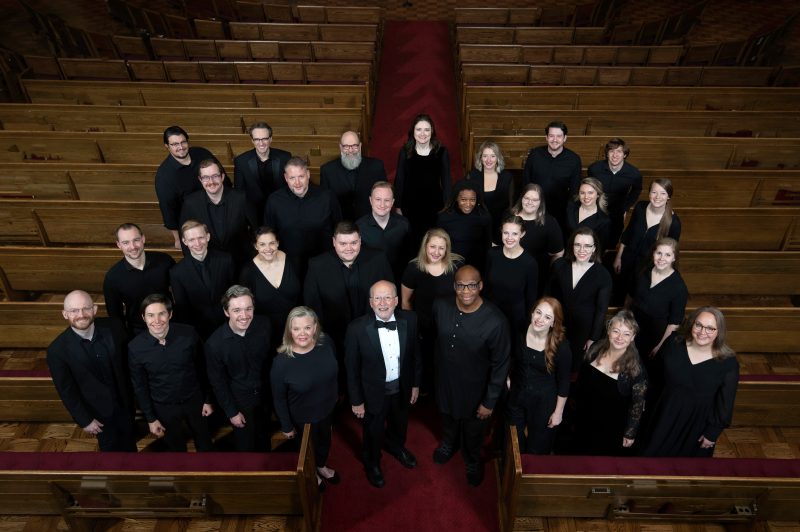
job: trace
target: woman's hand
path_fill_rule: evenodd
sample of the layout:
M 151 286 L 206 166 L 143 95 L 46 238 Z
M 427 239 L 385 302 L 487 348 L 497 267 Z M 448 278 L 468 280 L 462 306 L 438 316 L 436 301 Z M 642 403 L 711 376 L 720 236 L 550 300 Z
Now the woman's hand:
M 547 424 L 547 428 L 553 428 L 561 424 L 562 420 L 562 412 L 554 411 L 551 415 Z
M 628 448 L 632 446 L 635 440 L 623 437 L 623 444 L 622 442 L 623 447 L 624 447 Z
M 714 448 L 715 446 L 715 442 L 707 439 L 704 435 L 701 435 L 698 439 L 701 448 L 706 449 Z

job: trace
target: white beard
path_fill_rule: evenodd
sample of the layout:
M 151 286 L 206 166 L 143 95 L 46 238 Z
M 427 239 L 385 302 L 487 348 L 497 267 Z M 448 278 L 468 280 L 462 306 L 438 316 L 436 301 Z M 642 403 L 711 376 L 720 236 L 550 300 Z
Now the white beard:
M 348 170 L 353 170 L 357 168 L 360 164 L 362 160 L 361 152 L 355 154 L 351 154 L 341 153 L 341 162 L 344 167 Z

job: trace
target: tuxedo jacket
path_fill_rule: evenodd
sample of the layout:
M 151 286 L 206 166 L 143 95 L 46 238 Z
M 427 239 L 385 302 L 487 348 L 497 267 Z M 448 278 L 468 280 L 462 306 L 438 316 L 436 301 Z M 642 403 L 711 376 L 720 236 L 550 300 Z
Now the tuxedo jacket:
M 259 220 L 261 219 L 269 191 L 260 180 L 258 169 L 258 157 L 254 148 L 237 156 L 234 160 L 234 188 L 243 191 L 248 201 L 255 209 Z M 286 151 L 270 147 L 269 155 L 272 166 L 273 181 L 271 190 L 278 190 L 285 186 L 284 167 L 293 155 Z
M 219 250 L 209 249 L 205 261 L 211 280 L 211 288 L 206 287 L 198 270 L 193 263 L 193 259 L 188 255 L 170 269 L 170 278 L 175 304 L 175 321 L 192 325 L 196 328 L 198 334 L 205 339 L 226 320 L 221 303 L 221 299 L 225 292 L 235 281 L 235 272 L 232 258 L 230 254 Z
M 82 339 L 69 327 L 50 344 L 47 350 L 47 361 L 54 384 L 65 407 L 77 424 L 81 427 L 87 426 L 93 419 L 108 418 L 114 411 L 114 394 L 118 397 L 122 407 L 133 418 L 133 401 L 126 357 L 126 332 L 124 326 L 119 320 L 112 318 L 96 318 L 95 323 L 97 340 L 104 343 L 109 354 L 115 382 L 110 385 L 104 382 L 100 368 L 81 345 Z
M 349 189 L 346 176 L 348 171 L 342 164 L 339 158 L 329 161 L 320 167 L 320 186 L 325 189 L 331 190 L 337 197 L 342 211 L 343 219 L 353 221 L 372 212 L 369 200 L 373 184 L 379 181 L 386 181 L 386 174 L 383 161 L 368 157 L 362 157 L 362 161 L 356 170 L 355 190 Z
M 350 400 L 353 406 L 364 403 L 367 411 L 371 413 L 381 412 L 385 395 L 386 370 L 374 312 L 369 312 L 363 316 L 351 322 L 347 329 L 345 341 L 345 360 Z M 417 333 L 417 318 L 414 312 L 401 310 L 397 308 L 395 314 L 400 350 L 399 362 L 401 405 L 409 405 L 412 388 L 420 385 L 422 370 L 422 365 Z

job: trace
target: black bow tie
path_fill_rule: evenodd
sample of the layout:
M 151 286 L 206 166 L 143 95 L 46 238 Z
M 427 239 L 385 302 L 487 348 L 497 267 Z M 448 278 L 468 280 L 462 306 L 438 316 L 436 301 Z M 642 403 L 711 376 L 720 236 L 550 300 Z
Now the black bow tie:
M 397 322 L 395 321 L 391 321 L 385 322 L 387 321 L 376 320 L 375 324 L 377 328 L 385 328 L 389 330 L 396 330 L 397 328 Z

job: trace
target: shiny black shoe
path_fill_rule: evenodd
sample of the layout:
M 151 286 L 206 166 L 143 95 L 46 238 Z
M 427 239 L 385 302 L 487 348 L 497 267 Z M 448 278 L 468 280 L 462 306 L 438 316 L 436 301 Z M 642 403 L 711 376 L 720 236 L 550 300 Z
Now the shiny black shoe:
M 483 464 L 479 462 L 480 463 L 468 463 L 466 466 L 466 474 L 467 480 L 470 485 L 474 487 L 478 487 L 482 483 L 484 476 L 484 468 Z
M 381 488 L 385 485 L 385 481 L 382 472 L 378 466 L 373 467 L 365 467 L 366 475 L 368 480 L 371 485 L 377 488 Z
M 451 459 L 454 454 L 454 449 L 449 445 L 443 442 L 439 447 L 434 450 L 433 455 L 433 461 L 437 464 L 441 465 L 447 463 Z
M 409 469 L 415 468 L 417 464 L 417 460 L 411 452 L 404 448 L 397 453 L 389 453 L 394 457 L 405 467 Z

